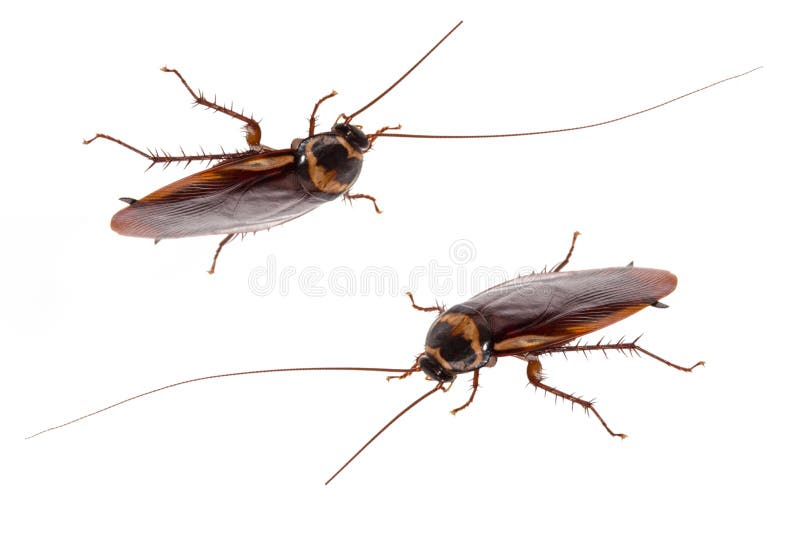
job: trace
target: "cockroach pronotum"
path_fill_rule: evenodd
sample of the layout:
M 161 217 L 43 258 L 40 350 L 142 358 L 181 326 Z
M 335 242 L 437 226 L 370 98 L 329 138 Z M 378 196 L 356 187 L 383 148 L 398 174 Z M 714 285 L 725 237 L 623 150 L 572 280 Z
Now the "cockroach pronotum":
M 625 438 L 625 434 L 614 432 L 596 410 L 593 403 L 544 383 L 540 358 L 549 354 L 617 350 L 646 355 L 678 370 L 688 372 L 705 363 L 701 361 L 689 367 L 677 365 L 642 348 L 636 340 L 587 344 L 580 341 L 582 337 L 623 319 L 647 307 L 666 308 L 661 300 L 675 289 L 678 279 L 669 271 L 628 266 L 578 271 L 562 271 L 569 261 L 579 234 L 575 231 L 570 249 L 564 260 L 551 270 L 519 277 L 490 288 L 447 310 L 440 306 L 423 307 L 416 304 L 412 295 L 408 293 L 413 307 L 418 310 L 438 313 L 427 334 L 424 352 L 418 355 L 413 367 L 406 369 L 360 367 L 306 367 L 244 371 L 195 378 L 171 384 L 139 394 L 59 425 L 37 432 L 33 437 L 74 423 L 136 399 L 167 389 L 190 383 L 226 377 L 271 373 L 309 371 L 361 371 L 387 373 L 400 373 L 387 378 L 404 378 L 421 371 L 435 386 L 398 413 L 376 433 L 328 479 L 328 484 L 393 423 L 425 399 L 440 390 L 448 390 L 458 374 L 472 373 L 472 390 L 466 402 L 450 412 L 454 414 L 471 405 L 477 391 L 480 369 L 494 366 L 499 358 L 514 357 L 526 363 L 528 381 L 535 387 L 579 406 L 594 415 L 611 436 Z
M 198 105 L 220 112 L 243 122 L 248 150 L 237 152 L 174 156 L 162 151 L 146 152 L 107 134 L 100 133 L 83 142 L 87 144 L 101 138 L 115 142 L 150 160 L 151 164 L 202 161 L 221 163 L 170 184 L 140 199 L 120 198 L 129 205 L 114 215 L 111 222 L 111 228 L 122 235 L 154 239 L 156 243 L 163 239 L 210 235 L 224 235 L 216 250 L 209 273 L 213 273 L 221 249 L 236 235 L 272 228 L 299 217 L 336 198 L 370 200 L 377 213 L 381 213 L 375 197 L 365 194 L 351 194 L 350 190 L 360 173 L 364 153 L 368 152 L 378 137 L 442 139 L 472 139 L 529 136 L 578 130 L 609 124 L 650 111 L 732 79 L 746 75 L 752 70 L 716 82 L 653 106 L 615 118 L 580 126 L 529 132 L 484 135 L 480 134 L 460 135 L 411 134 L 393 132 L 401 127 L 383 127 L 370 134 L 365 134 L 361 127 L 352 124 L 353 119 L 380 100 L 403 80 L 460 26 L 461 21 L 415 64 L 385 90 L 364 106 L 350 114 L 340 114 L 330 132 L 315 134 L 317 112 L 321 103 L 336 95 L 335 90 L 318 100 L 312 110 L 307 138 L 294 140 L 288 149 L 274 149 L 261 144 L 261 130 L 257 120 L 205 98 L 202 92 L 195 92 L 177 70 L 163 67 L 163 71 L 176 75 Z

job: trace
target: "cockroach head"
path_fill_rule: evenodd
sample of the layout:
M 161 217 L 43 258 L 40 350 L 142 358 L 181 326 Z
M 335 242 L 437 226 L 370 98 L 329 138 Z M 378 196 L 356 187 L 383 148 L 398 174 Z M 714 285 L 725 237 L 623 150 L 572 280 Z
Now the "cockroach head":
M 354 148 L 363 154 L 368 149 L 370 144 L 369 140 L 362 130 L 356 126 L 346 123 L 337 123 L 333 128 L 333 133 L 342 137 Z
M 425 352 L 418 360 L 418 364 L 424 373 L 432 379 L 444 382 L 452 381 L 457 374 L 475 371 L 488 363 L 493 354 L 492 334 L 488 322 L 478 311 L 461 304 L 451 308 L 436 319 L 431 326 L 426 337 Z
M 451 382 L 455 379 L 455 375 L 447 371 L 439 364 L 434 360 L 427 356 L 422 356 L 418 361 L 419 366 L 426 376 L 435 381 L 444 382 Z

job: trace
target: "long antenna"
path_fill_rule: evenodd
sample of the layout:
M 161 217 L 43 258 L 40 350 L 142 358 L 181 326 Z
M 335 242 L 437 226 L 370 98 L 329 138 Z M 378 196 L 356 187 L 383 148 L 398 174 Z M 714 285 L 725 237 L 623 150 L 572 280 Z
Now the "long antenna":
M 335 478 L 357 457 L 376 439 L 388 428 L 401 417 L 422 401 L 437 391 L 443 389 L 443 382 L 439 381 L 435 387 L 414 401 L 401 411 L 387 423 L 364 444 L 360 449 L 337 470 L 325 483 L 326 486 Z
M 715 82 L 653 106 L 615 118 L 581 126 L 529 132 L 517 133 L 493 134 L 448 135 L 428 134 L 382 133 L 375 134 L 376 137 L 417 138 L 432 139 L 476 139 L 495 138 L 516 137 L 558 133 L 586 129 L 604 125 L 619 121 L 660 108 L 674 102 L 728 81 L 744 76 L 762 68 L 761 66 L 747 71 Z
M 349 123 L 355 117 L 370 107 L 392 90 L 400 83 L 413 71 L 437 48 L 464 22 L 460 20 L 450 31 L 404 74 L 384 91 L 367 104 L 350 115 L 344 115 L 345 123 Z
M 50 431 L 64 427 L 140 398 L 172 388 L 196 382 L 229 377 L 284 372 L 319 371 L 359 371 L 393 373 L 405 373 L 409 369 L 381 368 L 359 367 L 303 367 L 301 368 L 289 368 L 258 370 L 235 372 L 200 377 L 181 381 L 157 388 L 128 398 L 74 419 L 38 432 L 27 437 L 24 439 L 30 439 Z

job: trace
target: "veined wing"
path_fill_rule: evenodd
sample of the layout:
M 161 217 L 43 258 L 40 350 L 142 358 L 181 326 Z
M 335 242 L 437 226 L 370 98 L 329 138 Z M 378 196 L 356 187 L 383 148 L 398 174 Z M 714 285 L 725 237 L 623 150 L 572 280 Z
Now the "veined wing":
M 246 232 L 266 229 L 282 224 L 315 208 L 326 201 L 310 196 L 300 184 L 295 168 L 295 159 L 293 150 L 280 150 L 225 162 L 172 183 L 146 196 L 116 213 L 111 222 L 112 229 L 123 235 L 156 239 Z
M 678 281 L 674 274 L 662 270 L 631 267 L 627 267 L 565 272 L 534 274 L 517 278 L 486 290 L 463 304 L 481 313 L 487 320 L 495 337 L 495 352 L 499 354 L 531 351 L 562 344 L 612 324 L 656 302 L 673 291 Z

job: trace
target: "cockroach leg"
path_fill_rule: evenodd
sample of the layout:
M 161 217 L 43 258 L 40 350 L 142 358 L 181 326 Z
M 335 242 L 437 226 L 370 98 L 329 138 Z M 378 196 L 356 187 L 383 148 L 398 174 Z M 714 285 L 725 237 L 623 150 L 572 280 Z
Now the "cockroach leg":
M 466 408 L 472 403 L 474 399 L 479 386 L 479 368 L 474 371 L 471 389 L 471 393 L 466 403 L 459 407 L 454 409 L 449 412 L 453 415 Z
M 224 239 L 222 239 L 217 248 L 213 258 L 212 264 L 209 270 L 208 269 L 208 274 L 214 274 L 217 261 L 219 255 L 222 249 L 231 239 L 235 237 L 236 233 L 232 233 L 227 235 Z
M 194 99 L 196 105 L 200 105 L 219 112 L 244 122 L 245 124 L 244 128 L 246 141 L 252 150 L 257 150 L 263 148 L 260 144 L 261 132 L 258 122 L 251 116 L 249 117 L 235 111 L 231 108 L 217 104 L 216 101 L 209 101 L 204 97 L 202 92 L 195 93 L 188 84 L 182 75 L 176 70 L 165 66 L 160 69 L 164 72 L 174 73 Z
M 407 291 L 406 294 L 410 299 L 413 308 L 420 311 L 427 312 L 437 311 L 439 314 L 444 313 L 445 309 L 444 306 L 438 304 L 438 303 L 434 306 L 427 307 L 423 307 L 416 304 L 413 295 L 411 291 Z
M 575 231 L 573 235 L 572 242 L 569 250 L 566 256 L 562 262 L 549 272 L 558 272 L 565 267 L 568 263 L 574 250 L 575 245 L 577 238 L 581 232 Z
M 642 353 L 663 363 L 669 366 L 682 371 L 686 372 L 690 372 L 696 367 L 705 365 L 705 361 L 699 361 L 690 367 L 685 367 L 675 364 L 652 353 L 634 344 L 634 352 Z
M 308 136 L 310 137 L 314 135 L 316 123 L 316 117 L 318 109 L 321 103 L 337 95 L 337 91 L 333 90 L 329 94 L 319 99 L 314 106 L 311 115 L 309 119 L 309 132 Z
M 162 150 L 160 156 L 158 149 L 154 152 L 146 152 L 126 143 L 119 139 L 103 133 L 98 133 L 90 139 L 83 140 L 83 144 L 89 144 L 98 139 L 105 139 L 116 143 L 130 150 L 151 161 L 150 167 L 158 163 L 162 163 L 166 165 L 178 162 L 184 162 L 188 163 L 196 161 L 210 161 L 234 158 L 243 156 L 248 154 L 248 152 L 239 152 L 227 153 L 223 152 L 215 154 L 206 154 L 188 155 L 182 152 L 182 156 L 174 156 Z
M 355 199 L 366 199 L 372 201 L 375 210 L 377 214 L 381 214 L 382 212 L 378 206 L 376 200 L 373 196 L 365 194 L 353 194 L 345 193 L 343 198 L 351 202 Z
M 378 130 L 372 134 L 368 134 L 367 137 L 369 141 L 369 147 L 367 151 L 371 150 L 374 142 L 380 135 L 387 131 L 392 130 L 400 130 L 403 126 L 399 124 L 396 126 L 389 126 L 383 127 Z
M 543 383 L 542 367 L 537 357 L 528 361 L 527 370 L 527 374 L 529 381 L 534 387 L 539 388 L 556 396 L 581 406 L 587 411 L 591 411 L 597 418 L 611 436 L 618 437 L 625 439 L 628 435 L 613 432 L 594 407 L 592 402 L 585 400 L 552 387 Z
M 685 367 L 671 362 L 654 354 L 638 345 L 638 341 L 641 336 L 635 339 L 631 342 L 626 342 L 622 340 L 615 343 L 577 344 L 578 345 L 565 346 L 539 353 L 538 355 L 553 353 L 604 351 L 610 350 L 627 351 L 633 353 L 646 355 L 675 369 L 686 372 L 691 372 L 694 368 L 705 365 L 705 361 L 699 361 L 690 367 Z
M 95 136 L 90 139 L 84 139 L 82 144 L 89 144 L 100 138 L 108 140 L 116 143 L 146 158 L 152 161 L 154 156 L 132 146 L 118 139 L 106 134 L 100 133 L 96 133 Z
M 421 370 L 420 366 L 416 362 L 413 366 L 406 371 L 399 375 L 391 375 L 386 377 L 386 380 L 389 381 L 395 379 L 401 380 Z

